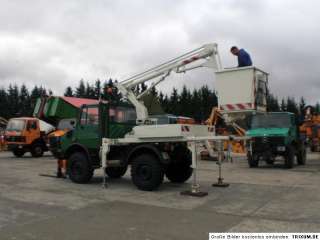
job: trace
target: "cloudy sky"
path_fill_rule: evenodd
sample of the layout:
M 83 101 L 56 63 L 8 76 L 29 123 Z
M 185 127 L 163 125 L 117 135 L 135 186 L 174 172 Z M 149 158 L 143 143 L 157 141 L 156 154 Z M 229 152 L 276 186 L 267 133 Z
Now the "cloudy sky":
M 224 67 L 236 66 L 236 59 L 229 52 L 230 46 L 237 45 L 246 49 L 251 55 L 255 65 L 270 73 L 270 90 L 280 98 L 285 96 L 304 97 L 312 104 L 320 100 L 320 67 L 319 48 L 320 38 L 319 13 L 320 1 L 316 0 L 203 0 L 199 1 L 189 0 L 119 0 L 115 1 L 103 0 L 51 0 L 0 0 L 0 87 L 7 87 L 10 83 L 19 85 L 23 83 L 30 87 L 36 84 L 52 89 L 56 95 L 62 94 L 66 86 L 76 86 L 81 78 L 93 83 L 98 78 L 102 79 L 115 78 L 120 80 L 207 43 L 217 42 Z M 207 70 L 201 69 L 179 76 L 174 76 L 160 85 L 160 90 L 169 91 L 173 86 L 180 87 L 184 84 L 191 88 L 207 84 L 214 89 L 214 74 Z

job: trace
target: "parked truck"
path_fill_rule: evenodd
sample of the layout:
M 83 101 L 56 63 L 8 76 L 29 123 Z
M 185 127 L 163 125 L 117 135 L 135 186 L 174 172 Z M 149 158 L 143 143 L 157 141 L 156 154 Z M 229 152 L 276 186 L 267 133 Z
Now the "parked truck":
M 117 178 L 124 175 L 129 164 L 131 167 L 131 177 L 134 184 L 141 190 L 151 191 L 159 187 L 165 175 L 172 182 L 182 183 L 188 180 L 196 168 L 197 142 L 203 142 L 209 147 L 208 140 L 217 141 L 228 140 L 230 136 L 214 136 L 213 127 L 202 125 L 185 123 L 181 124 L 158 124 L 157 118 L 149 115 L 148 111 L 141 98 L 158 84 L 166 79 L 172 72 L 181 73 L 200 67 L 208 67 L 216 71 L 223 72 L 216 44 L 208 44 L 153 68 L 129 78 L 115 85 L 125 99 L 132 105 L 115 104 L 111 102 L 101 103 L 94 105 L 83 105 L 74 130 L 69 132 L 61 138 L 59 144 L 61 152 L 60 158 L 67 161 L 67 173 L 72 181 L 76 183 L 88 183 L 92 177 L 95 169 L 103 167 L 104 181 L 107 176 Z M 155 80 L 146 90 L 138 95 L 134 94 L 133 88 L 140 84 L 151 80 Z M 248 107 L 247 111 L 257 110 L 264 102 L 266 95 L 264 95 L 262 101 Z M 248 68 L 249 73 L 256 74 L 256 68 Z M 252 77 L 250 90 L 257 88 L 252 83 Z M 231 73 L 237 76 L 236 72 L 241 70 L 236 69 Z M 228 90 L 221 86 L 220 90 Z M 247 81 L 246 76 L 242 80 Z M 242 108 L 237 112 L 242 112 Z
M 315 112 L 314 107 L 310 106 L 306 106 L 304 110 L 304 118 L 302 123 L 299 129 L 300 131 L 301 136 L 303 139 L 305 143 L 310 149 L 313 152 L 319 152 L 320 150 L 320 114 Z
M 271 112 L 263 114 L 257 114 L 252 117 L 251 125 L 250 129 L 245 133 L 252 138 L 252 148 L 248 155 L 248 163 L 250 167 L 257 167 L 261 161 L 265 161 L 268 164 L 272 164 L 276 161 L 277 157 L 282 157 L 284 160 L 284 166 L 287 168 L 293 168 L 296 159 L 298 165 L 304 165 L 306 162 L 306 150 L 303 142 L 299 134 L 299 128 L 296 122 L 295 114 L 286 112 Z
M 33 157 L 41 157 L 45 151 L 49 151 L 46 144 L 46 139 L 48 134 L 54 130 L 54 126 L 51 125 L 37 118 L 20 117 L 22 118 L 11 118 L 8 122 L 5 133 L 5 139 L 8 149 L 17 157 L 21 157 L 27 152 L 31 152 Z

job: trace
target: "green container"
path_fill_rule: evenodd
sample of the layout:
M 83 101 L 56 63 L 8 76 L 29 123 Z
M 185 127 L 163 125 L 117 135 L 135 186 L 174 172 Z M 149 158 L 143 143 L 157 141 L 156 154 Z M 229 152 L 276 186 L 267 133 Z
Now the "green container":
M 79 108 L 78 108 L 63 100 L 62 98 L 58 97 L 52 97 L 47 100 L 47 101 L 44 107 L 43 114 L 45 118 L 62 119 L 69 118 L 73 118 L 77 117 L 79 112 Z

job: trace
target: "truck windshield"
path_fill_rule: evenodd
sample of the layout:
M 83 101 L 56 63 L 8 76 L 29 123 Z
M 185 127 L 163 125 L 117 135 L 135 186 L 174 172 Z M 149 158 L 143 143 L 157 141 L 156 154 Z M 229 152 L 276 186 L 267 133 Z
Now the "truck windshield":
M 257 128 L 288 128 L 291 124 L 291 120 L 289 115 L 281 114 L 268 114 L 264 115 L 259 115 L 253 116 L 251 124 L 251 127 L 252 129 Z
M 8 131 L 20 131 L 24 129 L 25 127 L 25 125 L 26 121 L 21 119 L 11 119 L 8 123 L 6 129 Z

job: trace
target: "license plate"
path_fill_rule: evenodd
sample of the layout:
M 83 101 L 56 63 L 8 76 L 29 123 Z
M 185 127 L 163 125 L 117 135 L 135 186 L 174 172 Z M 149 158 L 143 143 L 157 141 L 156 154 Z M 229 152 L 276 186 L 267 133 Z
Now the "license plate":
M 285 146 L 278 146 L 277 149 L 277 151 L 284 152 L 286 150 Z

